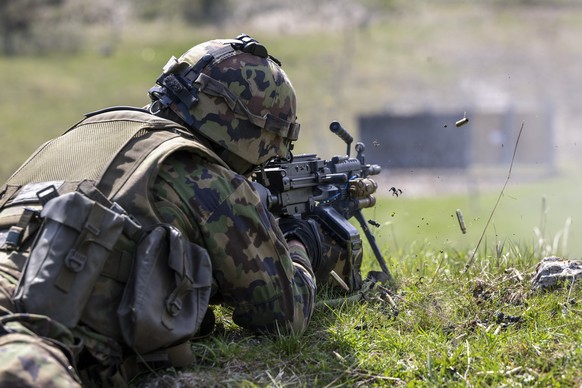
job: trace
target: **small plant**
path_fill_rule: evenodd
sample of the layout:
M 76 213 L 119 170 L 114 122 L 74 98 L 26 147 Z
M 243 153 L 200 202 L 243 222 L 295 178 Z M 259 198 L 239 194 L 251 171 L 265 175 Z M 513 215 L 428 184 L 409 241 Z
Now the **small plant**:
M 536 238 L 536 249 L 539 255 L 543 257 L 556 256 L 567 253 L 569 232 L 571 223 L 571 217 L 567 217 L 565 221 L 564 226 L 561 230 L 557 231 L 552 239 L 546 238 L 543 228 L 539 227 L 535 227 L 533 230 Z

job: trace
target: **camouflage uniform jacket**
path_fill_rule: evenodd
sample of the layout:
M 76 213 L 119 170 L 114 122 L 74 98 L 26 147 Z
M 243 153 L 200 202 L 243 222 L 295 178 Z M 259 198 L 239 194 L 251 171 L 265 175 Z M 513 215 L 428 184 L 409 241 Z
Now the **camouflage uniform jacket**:
M 61 182 L 63 187 L 85 179 L 94 180 L 101 191 L 122 206 L 146 226 L 162 220 L 178 227 L 192 241 L 206 248 L 210 255 L 213 268 L 213 281 L 216 286 L 215 299 L 234 307 L 233 321 L 241 326 L 256 331 L 272 331 L 282 330 L 300 333 L 305 329 L 311 316 L 314 302 L 315 284 L 308 258 L 302 246 L 286 243 L 274 217 L 266 210 L 248 180 L 229 169 L 213 152 L 196 140 L 177 124 L 137 109 L 110 109 L 87 117 L 60 137 L 46 143 L 9 179 L 0 198 L 0 206 L 10 202 L 17 194 L 21 187 L 32 182 Z M 14 267 L 0 273 L 14 277 Z M 99 311 L 92 315 L 98 320 Z M 119 149 L 120 138 L 125 141 Z M 146 157 L 149 162 L 140 164 Z

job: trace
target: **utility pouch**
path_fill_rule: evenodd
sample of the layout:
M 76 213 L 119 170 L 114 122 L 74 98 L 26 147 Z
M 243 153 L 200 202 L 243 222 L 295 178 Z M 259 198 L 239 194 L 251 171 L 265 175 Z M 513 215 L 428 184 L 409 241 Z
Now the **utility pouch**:
M 133 272 L 125 289 L 118 311 L 121 329 L 125 342 L 137 352 L 142 354 L 176 345 L 187 340 L 196 333 L 206 312 L 211 292 L 212 269 L 208 252 L 202 247 L 188 241 L 177 228 L 167 224 L 162 224 L 155 227 L 145 235 L 137 247 L 136 258 Z
M 98 203 L 77 190 L 48 200 L 41 211 L 42 224 L 35 239 L 28 259 L 15 292 L 14 300 L 17 310 L 21 312 L 45 315 L 71 328 L 77 324 L 93 289 L 93 286 L 113 248 L 123 231 L 125 216 Z

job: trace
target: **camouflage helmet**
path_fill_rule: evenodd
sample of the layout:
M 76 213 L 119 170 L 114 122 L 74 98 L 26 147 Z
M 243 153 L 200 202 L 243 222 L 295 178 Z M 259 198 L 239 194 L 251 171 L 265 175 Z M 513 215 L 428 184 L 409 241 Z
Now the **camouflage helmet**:
M 165 66 L 163 72 L 149 92 L 152 103 L 149 110 L 155 113 L 170 107 L 194 132 L 199 133 L 224 149 L 254 166 L 261 165 L 276 156 L 287 158 L 299 131 L 299 125 L 296 121 L 296 98 L 293 86 L 277 60 L 269 55 L 265 47 L 247 35 L 241 35 L 234 39 L 224 39 L 212 40 L 193 47 L 177 59 L 173 56 Z

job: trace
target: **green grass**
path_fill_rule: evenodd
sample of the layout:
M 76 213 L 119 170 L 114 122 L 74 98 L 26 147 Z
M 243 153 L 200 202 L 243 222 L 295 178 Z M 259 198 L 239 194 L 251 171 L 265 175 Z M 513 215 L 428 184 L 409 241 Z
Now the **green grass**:
M 278 338 L 250 336 L 231 324 L 227 309 L 219 312 L 219 329 L 213 337 L 192 345 L 200 358 L 196 366 L 186 371 L 164 370 L 144 377 L 151 385 L 162 380 L 194 385 L 243 386 L 508 386 L 578 386 L 582 380 L 582 353 L 581 348 L 582 310 L 579 304 L 580 284 L 550 293 L 540 294 L 531 291 L 528 272 L 536 257 L 513 251 L 496 263 L 479 258 L 468 273 L 463 272 L 467 257 L 464 253 L 415 248 L 407 263 L 392 269 L 400 284 L 397 292 L 389 294 L 393 303 L 388 302 L 382 292 L 372 293 L 358 303 L 348 303 L 330 308 L 322 305 L 316 310 L 311 327 L 303 337 L 289 336 Z
M 446 249 L 468 250 L 476 247 L 482 237 L 481 248 L 493 251 L 495 246 L 518 249 L 521 245 L 531 247 L 536 252 L 542 254 L 565 254 L 575 257 L 582 256 L 582 226 L 575 210 L 580 197 L 579 175 L 564 174 L 533 183 L 509 182 L 492 217 L 484 235 L 483 232 L 499 196 L 502 186 L 477 194 L 437 197 L 429 200 L 425 199 L 400 197 L 383 197 L 376 209 L 367 212 L 382 225 L 376 233 L 390 247 L 397 248 L 402 245 L 423 244 L 434 249 Z M 466 234 L 462 234 L 456 214 L 456 209 L 461 209 L 467 230 Z

